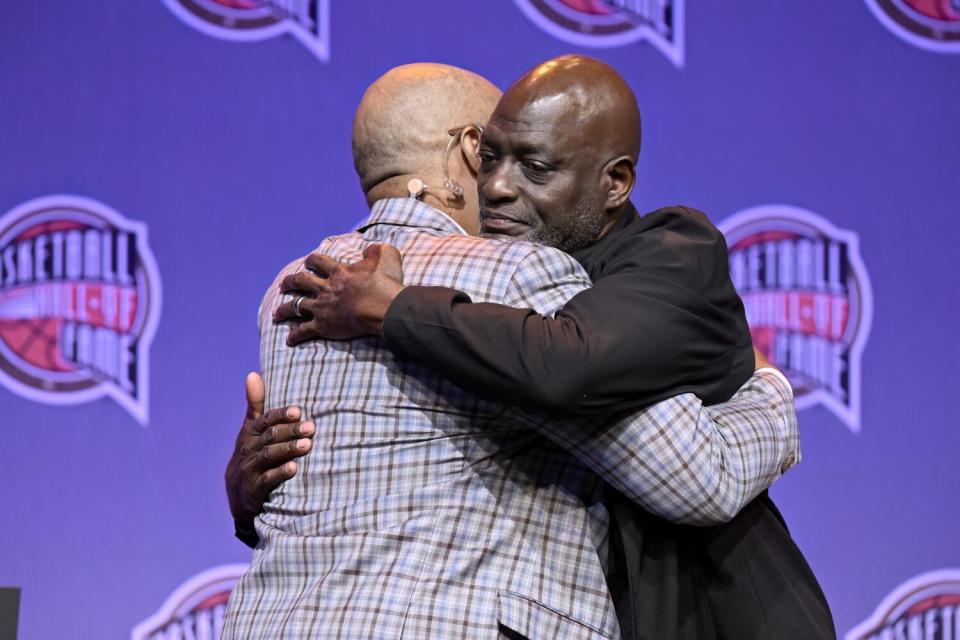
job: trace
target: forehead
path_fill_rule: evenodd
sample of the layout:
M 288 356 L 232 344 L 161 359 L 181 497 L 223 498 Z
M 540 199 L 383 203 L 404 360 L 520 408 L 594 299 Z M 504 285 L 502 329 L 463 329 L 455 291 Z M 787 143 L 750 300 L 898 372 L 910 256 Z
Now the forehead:
M 577 111 L 568 96 L 559 94 L 526 98 L 511 96 L 508 92 L 498 104 L 488 123 L 483 136 L 489 141 L 508 146 L 531 147 L 541 150 L 561 153 L 568 150 L 572 150 L 583 144 L 583 138 Z

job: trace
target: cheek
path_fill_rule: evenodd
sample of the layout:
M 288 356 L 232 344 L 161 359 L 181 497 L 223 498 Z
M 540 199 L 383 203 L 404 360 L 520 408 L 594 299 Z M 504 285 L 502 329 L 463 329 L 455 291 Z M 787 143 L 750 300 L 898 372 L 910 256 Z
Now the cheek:
M 477 182 L 477 192 L 480 197 L 482 197 L 483 190 L 490 175 L 478 169 L 476 178 Z
M 555 188 L 544 191 L 537 200 L 537 209 L 542 225 L 553 228 L 562 228 L 575 212 L 582 208 L 586 194 L 572 184 L 563 185 L 564 188 Z
M 579 199 L 579 209 L 587 213 L 595 213 L 602 216 L 606 202 L 606 193 L 600 189 L 590 192 L 584 190 Z

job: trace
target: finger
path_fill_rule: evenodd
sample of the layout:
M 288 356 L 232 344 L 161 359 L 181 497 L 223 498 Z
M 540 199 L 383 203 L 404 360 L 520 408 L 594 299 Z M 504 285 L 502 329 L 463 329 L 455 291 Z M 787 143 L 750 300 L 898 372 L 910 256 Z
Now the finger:
M 329 277 L 330 273 L 340 264 L 334 259 L 324 255 L 316 253 L 311 253 L 305 260 L 305 268 L 323 277 Z
M 382 243 L 369 245 L 363 250 L 363 259 L 373 262 L 376 266 L 377 270 L 383 273 L 389 277 L 403 283 L 402 258 L 400 253 L 394 246 Z
M 268 427 L 259 437 L 261 448 L 273 444 L 291 441 L 305 437 L 312 437 L 315 432 L 315 425 L 311 422 L 294 422 L 296 423 L 278 424 Z
M 267 469 L 279 467 L 296 458 L 304 455 L 309 452 L 312 445 L 312 440 L 305 438 L 301 438 L 293 441 L 275 444 L 264 447 L 258 452 L 256 462 L 256 467 L 262 469 Z
M 298 326 L 292 327 L 287 335 L 287 347 L 294 347 L 310 340 L 310 338 L 307 333 L 307 330 L 303 328 L 303 324 L 299 324 Z
M 321 336 L 316 326 L 314 326 L 314 321 L 310 320 L 291 327 L 290 331 L 287 337 L 287 346 L 293 347 L 309 341 Z
M 314 295 L 326 290 L 326 278 L 317 275 L 308 271 L 301 271 L 284 277 L 281 281 L 280 287 L 281 293 L 305 293 Z
M 380 257 L 379 269 L 390 277 L 403 283 L 402 255 L 393 245 L 383 245 Z
M 364 248 L 362 255 L 363 260 L 370 260 L 376 262 L 378 261 L 385 245 L 381 243 L 377 243 L 375 244 L 371 244 Z
M 281 293 L 289 294 L 298 293 L 307 293 L 303 292 L 294 291 L 292 288 L 293 279 L 296 274 L 289 274 L 281 279 L 279 286 Z
M 252 372 L 247 375 L 245 383 L 246 389 L 247 408 L 246 419 L 253 420 L 263 415 L 265 390 L 262 378 L 257 372 Z
M 278 467 L 266 470 L 258 476 L 253 488 L 253 493 L 264 501 L 269 495 L 269 493 L 283 482 L 291 478 L 296 474 L 298 466 L 295 462 L 291 461 Z
M 299 422 L 301 415 L 301 411 L 299 407 L 293 406 L 279 408 L 270 410 L 260 418 L 254 421 L 251 426 L 251 430 L 255 435 L 259 435 L 263 433 L 268 429 L 275 425 Z
M 274 311 L 273 318 L 274 323 L 277 324 L 290 321 L 301 321 L 305 318 L 298 314 L 296 309 L 295 300 L 280 303 Z M 301 307 L 303 303 L 301 300 Z

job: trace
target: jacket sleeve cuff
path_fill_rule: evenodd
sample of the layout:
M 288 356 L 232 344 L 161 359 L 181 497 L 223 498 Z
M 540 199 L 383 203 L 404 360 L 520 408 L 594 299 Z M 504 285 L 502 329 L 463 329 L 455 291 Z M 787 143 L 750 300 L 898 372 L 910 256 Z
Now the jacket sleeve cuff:
M 252 549 L 256 547 L 260 540 L 253 523 L 244 523 L 234 520 L 236 538 Z

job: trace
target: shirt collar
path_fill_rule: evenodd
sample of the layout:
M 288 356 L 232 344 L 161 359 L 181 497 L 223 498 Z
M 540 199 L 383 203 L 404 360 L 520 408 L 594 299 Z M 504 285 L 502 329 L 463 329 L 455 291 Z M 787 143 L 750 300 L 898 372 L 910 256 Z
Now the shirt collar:
M 405 198 L 387 198 L 376 201 L 372 206 L 368 217 L 356 230 L 362 233 L 372 226 L 380 224 L 434 229 L 448 234 L 467 235 L 466 231 L 456 222 L 445 213 L 411 197 Z

